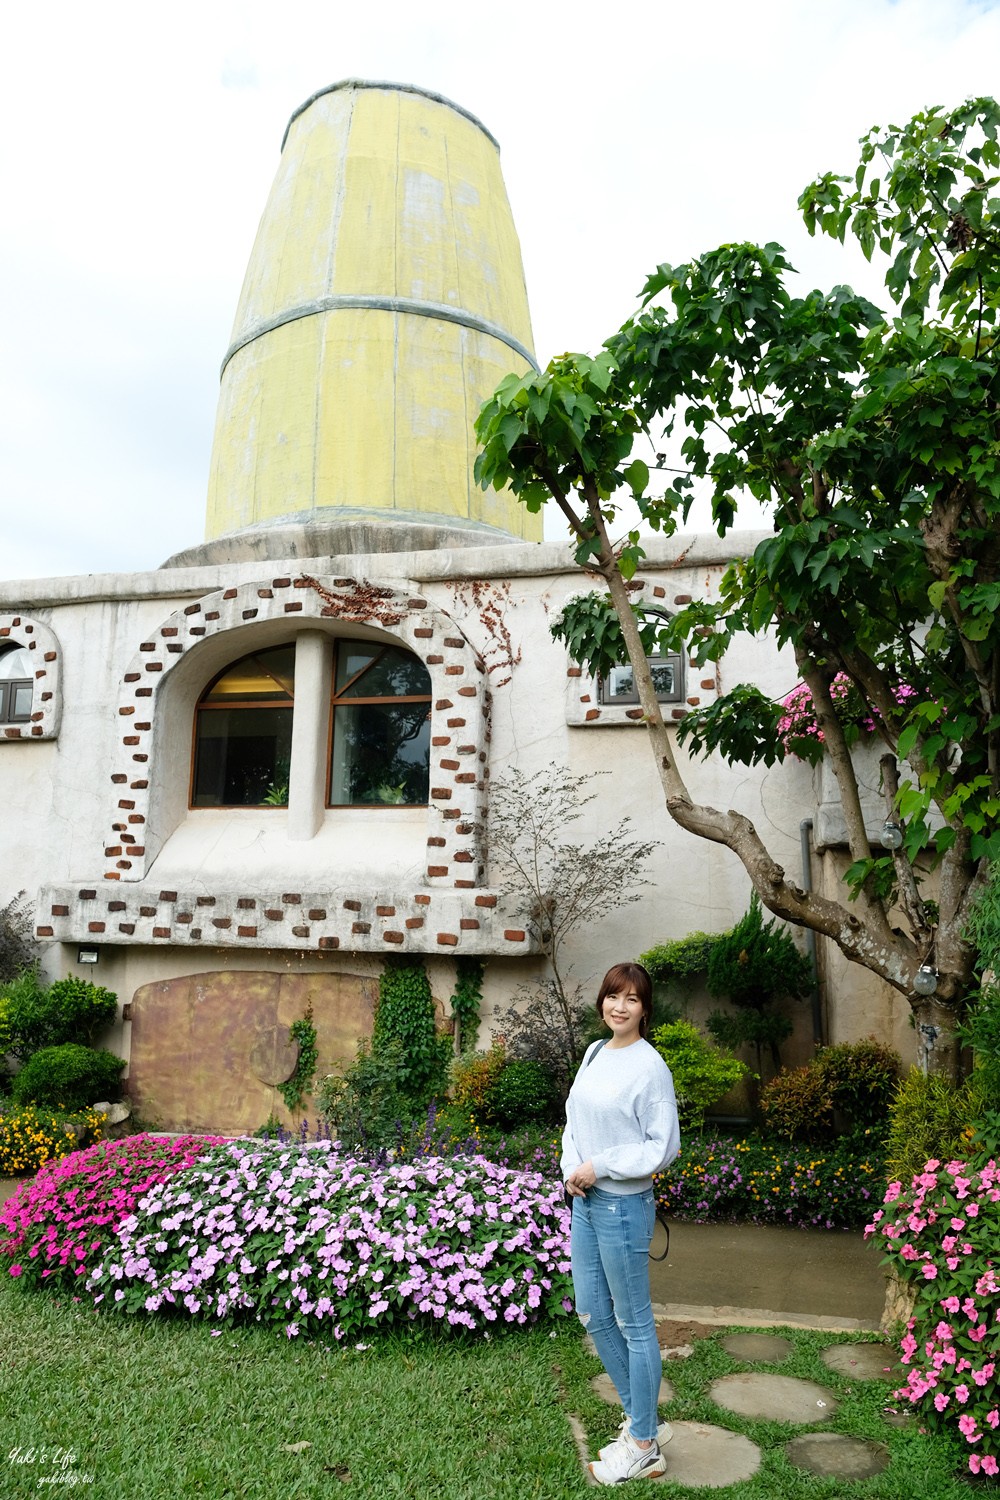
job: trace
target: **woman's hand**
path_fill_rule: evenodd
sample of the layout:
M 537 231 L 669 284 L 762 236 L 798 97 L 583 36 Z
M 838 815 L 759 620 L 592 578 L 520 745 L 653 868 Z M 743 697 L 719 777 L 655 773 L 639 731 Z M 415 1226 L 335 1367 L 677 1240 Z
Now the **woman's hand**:
M 571 1196 L 585 1196 L 588 1189 L 593 1186 L 596 1180 L 596 1175 L 592 1162 L 588 1160 L 573 1170 L 566 1180 L 566 1188 Z

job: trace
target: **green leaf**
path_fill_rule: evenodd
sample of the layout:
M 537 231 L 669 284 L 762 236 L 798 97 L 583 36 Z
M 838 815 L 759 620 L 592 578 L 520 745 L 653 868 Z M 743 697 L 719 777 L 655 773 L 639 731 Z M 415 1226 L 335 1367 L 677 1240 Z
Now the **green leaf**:
M 641 460 L 635 459 L 625 470 L 623 476 L 625 481 L 631 489 L 635 498 L 639 498 L 645 491 L 648 485 L 650 474 L 648 466 Z

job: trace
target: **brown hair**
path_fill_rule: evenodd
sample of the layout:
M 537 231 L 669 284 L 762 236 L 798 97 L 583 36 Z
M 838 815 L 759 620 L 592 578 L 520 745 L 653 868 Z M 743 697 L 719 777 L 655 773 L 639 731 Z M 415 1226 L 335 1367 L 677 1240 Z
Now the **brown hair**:
M 652 980 L 646 969 L 640 964 L 633 962 L 622 962 L 611 966 L 600 985 L 596 1004 L 597 1016 L 603 1021 L 603 1004 L 608 995 L 620 993 L 631 988 L 642 1004 L 643 1016 L 640 1025 L 640 1034 L 644 1037 L 652 1018 Z

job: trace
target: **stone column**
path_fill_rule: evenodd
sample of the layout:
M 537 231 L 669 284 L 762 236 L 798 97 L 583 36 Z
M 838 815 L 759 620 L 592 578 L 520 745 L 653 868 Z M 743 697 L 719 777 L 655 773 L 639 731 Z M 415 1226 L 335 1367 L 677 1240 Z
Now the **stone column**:
M 321 827 L 326 806 L 328 733 L 331 698 L 332 645 L 330 637 L 321 631 L 304 631 L 296 636 L 295 675 L 295 701 L 291 750 L 287 834 L 290 840 L 303 841 L 313 838 Z

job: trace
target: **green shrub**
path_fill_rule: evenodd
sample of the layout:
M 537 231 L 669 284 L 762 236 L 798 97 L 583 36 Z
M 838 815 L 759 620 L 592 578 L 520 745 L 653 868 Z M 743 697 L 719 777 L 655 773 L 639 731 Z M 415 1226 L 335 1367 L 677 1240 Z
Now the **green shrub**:
M 833 1107 L 828 1086 L 818 1069 L 812 1063 L 793 1070 L 784 1070 L 761 1089 L 759 1107 L 764 1126 L 769 1133 L 783 1140 L 812 1144 L 828 1141 L 833 1137 Z
M 754 1046 L 759 1061 L 765 1046 L 770 1052 L 776 1067 L 780 1064 L 779 1050 L 781 1042 L 787 1039 L 794 1029 L 791 1021 L 779 1012 L 746 1008 L 732 1013 L 714 1011 L 708 1016 L 705 1024 L 711 1036 L 720 1046 L 732 1049 L 745 1045 Z
M 450 1095 L 455 1106 L 475 1119 L 485 1118 L 486 1101 L 490 1091 L 508 1062 L 506 1047 L 502 1041 L 496 1040 L 489 1049 L 460 1056 L 452 1061 Z
M 0 989 L 0 1002 L 3 1006 L 5 1036 L 7 1041 L 6 1052 L 23 1059 L 41 1047 L 49 1044 L 50 1025 L 44 1001 L 46 990 L 34 966 L 21 971 L 16 977 L 4 983 Z
M 845 1043 L 821 1049 L 809 1063 L 795 1070 L 783 1070 L 762 1089 L 759 1104 L 762 1119 L 768 1131 L 782 1139 L 817 1144 L 831 1140 L 836 1131 L 835 1110 L 848 1117 L 851 1133 L 863 1134 L 884 1127 L 898 1084 L 899 1057 L 892 1050 L 870 1038 L 854 1043 Z
M 24 1060 L 40 1049 L 72 1043 L 88 1047 L 97 1034 L 113 1022 L 117 1014 L 117 997 L 113 992 L 78 978 L 60 980 L 47 987 L 41 983 L 37 970 L 32 968 L 24 971 L 3 987 L 4 1012 L 10 1052 Z
M 28 1105 L 18 1108 L 6 1107 L 0 1111 L 0 1177 L 34 1173 L 48 1161 L 60 1159 L 100 1139 L 104 1116 L 88 1110 L 73 1114 L 66 1114 L 48 1109 Z
M 96 1101 L 105 1101 L 117 1098 L 120 1092 L 120 1075 L 126 1063 L 108 1051 L 98 1051 L 75 1044 L 42 1048 L 29 1059 L 13 1079 L 12 1096 L 17 1104 L 33 1103 L 61 1107 L 67 1110 L 79 1110 Z
M 343 1145 L 365 1151 L 374 1151 L 394 1147 L 415 1121 L 424 1115 L 425 1109 L 403 1085 L 404 1058 L 402 1043 L 395 1040 L 376 1053 L 363 1042 L 354 1061 L 323 1079 L 314 1095 L 319 1110 Z
M 923 1075 L 914 1067 L 899 1086 L 890 1110 L 890 1123 L 886 1147 L 886 1169 L 888 1178 L 909 1186 L 914 1176 L 923 1172 L 926 1162 L 932 1158 L 945 1163 L 955 1159 L 967 1159 L 972 1148 L 973 1123 L 980 1113 L 983 1104 L 974 1077 L 957 1087 L 944 1077 Z
M 534 1059 L 513 1059 L 508 1061 L 487 1089 L 483 1109 L 485 1122 L 505 1128 L 551 1119 L 557 1092 L 554 1080 L 543 1064 Z
M 712 1044 L 689 1021 L 677 1020 L 653 1031 L 651 1041 L 671 1070 L 677 1097 L 678 1112 L 682 1125 L 688 1128 L 700 1128 L 707 1110 L 750 1071 L 745 1064 Z
M 14 979 L 21 971 L 32 968 L 37 961 L 38 946 L 34 934 L 33 910 L 27 901 L 25 891 L 21 892 L 0 909 L 0 983 Z
M 640 955 L 640 961 L 655 982 L 683 985 L 704 976 L 707 971 L 710 956 L 714 947 L 723 935 L 695 931 L 682 938 L 657 945 Z
M 899 1082 L 900 1058 L 894 1051 L 871 1037 L 856 1042 L 839 1044 L 821 1049 L 812 1064 L 826 1087 L 833 1109 L 841 1112 L 849 1118 L 853 1129 L 861 1131 L 882 1126 L 887 1119 Z
M 58 1037 L 50 1045 L 73 1042 L 89 1047 L 100 1032 L 113 1023 L 117 1015 L 117 996 L 109 990 L 82 979 L 72 977 L 56 981 L 50 985 L 45 997 L 45 1004 L 52 1017 L 51 1024 Z

